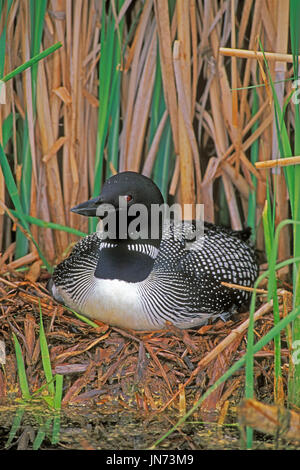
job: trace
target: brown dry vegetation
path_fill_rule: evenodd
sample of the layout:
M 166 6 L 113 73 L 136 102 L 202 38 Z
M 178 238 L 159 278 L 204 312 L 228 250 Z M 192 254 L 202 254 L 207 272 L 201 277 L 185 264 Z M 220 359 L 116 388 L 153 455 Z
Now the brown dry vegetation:
M 0 280 L 2 314 L 0 328 L 1 335 L 8 346 L 5 372 L 0 370 L 0 398 L 11 401 L 20 395 L 15 355 L 11 342 L 11 331 L 15 332 L 22 343 L 28 380 L 33 391 L 38 389 L 45 381 L 41 360 L 39 342 L 39 301 L 42 310 L 53 372 L 63 374 L 65 378 L 65 391 L 62 404 L 104 404 L 112 401 L 126 408 L 147 411 L 163 411 L 170 405 L 182 414 L 202 395 L 209 385 L 213 384 L 245 351 L 248 314 L 241 314 L 225 323 L 221 320 L 213 324 L 204 326 L 197 330 L 178 330 L 170 325 L 168 330 L 156 332 L 139 332 L 119 329 L 102 324 L 96 329 L 86 324 L 57 304 L 46 294 L 44 284 L 13 278 L 9 281 Z M 228 406 L 230 399 L 237 404 L 242 396 L 245 373 L 241 370 L 215 391 L 201 406 L 202 417 L 208 420 L 215 418 L 214 412 Z M 268 345 L 255 356 L 255 377 L 258 396 L 271 402 L 273 393 L 273 345 Z M 256 314 L 256 334 L 259 339 L 272 327 L 272 302 L 261 305 Z M 288 360 L 288 350 L 283 348 L 282 354 L 284 365 Z M 283 366 L 285 389 L 288 368 Z M 284 307 L 289 307 L 285 298 Z

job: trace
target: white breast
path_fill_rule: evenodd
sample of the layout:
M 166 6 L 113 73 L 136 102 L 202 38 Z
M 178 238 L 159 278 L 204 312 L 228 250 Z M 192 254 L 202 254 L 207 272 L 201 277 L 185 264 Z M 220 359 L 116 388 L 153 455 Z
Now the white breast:
M 139 283 L 129 283 L 124 281 L 94 278 L 93 287 L 93 292 L 80 307 L 81 313 L 92 319 L 98 320 L 108 324 L 118 326 L 122 328 L 128 328 L 140 330 L 147 329 L 153 329 L 153 325 L 148 318 L 147 314 L 143 310 L 139 299 L 137 287 Z

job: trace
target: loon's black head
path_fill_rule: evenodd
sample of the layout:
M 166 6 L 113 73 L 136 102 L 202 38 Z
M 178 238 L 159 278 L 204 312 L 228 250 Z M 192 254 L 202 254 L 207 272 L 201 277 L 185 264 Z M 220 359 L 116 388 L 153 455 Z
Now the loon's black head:
M 117 174 L 109 178 L 104 184 L 100 195 L 95 198 L 79 204 L 71 209 L 71 211 L 85 216 L 95 216 L 103 219 L 113 212 L 118 216 L 122 212 L 126 212 L 128 226 L 140 214 L 139 209 L 144 209 L 143 216 L 147 214 L 146 218 L 143 219 L 147 225 L 150 233 L 151 223 L 151 207 L 154 205 L 161 206 L 164 202 L 162 195 L 156 184 L 149 178 L 138 173 L 130 171 L 126 171 Z M 159 230 L 159 239 L 161 235 L 161 230 Z

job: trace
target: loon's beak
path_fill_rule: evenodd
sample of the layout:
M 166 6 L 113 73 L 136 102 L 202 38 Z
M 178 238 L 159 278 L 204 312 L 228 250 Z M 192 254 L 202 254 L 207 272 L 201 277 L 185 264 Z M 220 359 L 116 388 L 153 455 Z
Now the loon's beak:
M 73 212 L 82 215 L 92 217 L 98 217 L 102 219 L 106 214 L 113 212 L 117 210 L 113 205 L 105 202 L 103 197 L 99 196 L 79 204 L 76 206 L 70 209 Z
M 88 216 L 92 216 L 93 217 L 97 216 L 97 209 L 101 203 L 102 202 L 100 197 L 95 197 L 97 198 L 91 199 L 89 200 L 79 204 L 69 210 L 80 215 Z

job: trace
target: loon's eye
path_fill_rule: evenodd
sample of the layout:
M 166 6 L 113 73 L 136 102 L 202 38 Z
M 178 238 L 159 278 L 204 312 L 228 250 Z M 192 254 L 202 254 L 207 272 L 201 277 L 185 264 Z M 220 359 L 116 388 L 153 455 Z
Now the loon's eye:
M 127 202 L 130 202 L 132 200 L 132 196 L 128 194 L 129 195 L 125 195 L 124 198 Z

